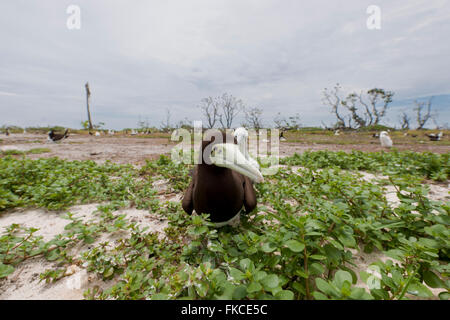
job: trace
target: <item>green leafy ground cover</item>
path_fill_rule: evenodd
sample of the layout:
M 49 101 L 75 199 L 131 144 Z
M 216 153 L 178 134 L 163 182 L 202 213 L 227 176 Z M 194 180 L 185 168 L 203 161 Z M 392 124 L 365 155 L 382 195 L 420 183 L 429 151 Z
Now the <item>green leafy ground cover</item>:
M 35 235 L 36 229 L 13 225 L 2 231 L 0 238 L 0 278 L 8 277 L 23 260 L 39 256 L 55 262 L 55 267 L 41 274 L 41 280 L 49 282 L 63 278 L 67 267 L 72 264 L 82 265 L 105 280 L 114 279 L 115 284 L 105 291 L 93 287 L 84 293 L 87 299 L 404 299 L 413 296 L 424 298 L 433 297 L 430 288 L 441 288 L 439 298 L 448 299 L 450 294 L 449 265 L 449 203 L 431 200 L 428 196 L 428 188 L 420 183 L 426 179 L 447 180 L 449 171 L 449 154 L 440 155 L 405 152 L 374 153 L 354 152 L 350 154 L 320 151 L 295 155 L 281 160 L 286 166 L 257 186 L 258 208 L 253 213 L 241 217 L 241 226 L 216 229 L 207 220 L 207 216 L 189 216 L 184 213 L 179 202 L 163 202 L 159 200 L 153 182 L 162 178 L 169 180 L 169 192 L 181 193 L 189 182 L 189 166 L 175 164 L 164 155 L 140 168 L 109 163 L 98 165 L 91 161 L 67 161 L 54 158 L 34 160 L 0 157 L 0 213 L 17 207 L 65 210 L 74 204 L 101 202 L 92 220 L 84 222 L 69 212 L 64 213 L 68 222 L 64 233 L 47 242 Z M 167 219 L 169 224 L 163 238 L 114 212 L 127 207 L 146 209 Z M 363 250 L 368 253 L 377 250 L 384 251 L 392 260 L 375 262 L 371 267 L 379 272 L 376 278 L 367 271 L 357 272 L 351 249 Z M 86 250 L 79 256 L 72 256 L 69 250 L 80 243 L 93 244 L 103 233 L 113 233 L 126 230 L 129 234 L 112 243 L 103 242 Z M 389 176 L 389 180 L 379 181 L 356 180 L 355 174 L 346 170 L 364 170 Z M 395 186 L 400 203 L 395 206 L 387 201 L 384 193 L 386 185 Z M 370 291 L 357 286 L 357 275 L 370 286 Z M 291 166 L 301 166 L 294 174 Z

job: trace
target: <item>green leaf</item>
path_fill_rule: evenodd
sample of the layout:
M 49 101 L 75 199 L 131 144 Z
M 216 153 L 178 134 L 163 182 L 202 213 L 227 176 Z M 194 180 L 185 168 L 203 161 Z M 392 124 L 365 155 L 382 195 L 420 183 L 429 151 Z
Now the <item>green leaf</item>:
M 312 255 L 308 257 L 310 258 L 308 259 L 318 260 L 320 261 L 328 259 L 326 258 L 328 257 L 321 255 Z
M 258 282 L 254 281 L 252 282 L 251 282 L 247 288 L 248 293 L 252 293 L 254 292 L 261 291 L 262 289 L 262 287 Z
M 433 295 L 431 291 L 424 285 L 422 283 L 414 282 L 416 283 L 411 283 L 408 288 L 407 292 L 410 294 L 426 298 L 433 297 Z
M 329 298 L 325 295 L 319 292 L 315 291 L 313 293 L 313 297 L 317 300 L 329 300 Z
M 264 271 L 259 271 L 254 275 L 254 279 L 257 281 L 260 281 L 266 277 L 267 275 L 268 274 Z
M 292 291 L 288 290 L 281 290 L 275 294 L 275 298 L 281 300 L 293 300 L 294 298 L 294 293 Z
M 324 293 L 331 296 L 335 296 L 338 295 L 338 292 L 326 281 L 321 278 L 316 278 L 315 280 L 317 288 Z
M 369 294 L 362 288 L 353 288 L 349 297 L 350 298 L 356 300 L 373 300 L 373 297 Z
M 250 259 L 246 258 L 240 261 L 240 266 L 243 271 L 250 270 L 250 271 L 254 270 L 254 265 L 252 261 Z
M 54 261 L 54 260 L 58 259 L 59 255 L 57 251 L 60 249 L 56 249 L 51 251 L 46 255 L 46 259 L 50 261 Z
M 245 285 L 241 285 L 237 287 L 236 288 L 233 293 L 233 299 L 240 300 L 246 297 L 247 295 L 247 289 Z
M 423 277 L 424 280 L 427 285 L 432 288 L 446 288 L 446 284 L 433 272 L 428 270 L 424 272 Z
M 269 290 L 277 287 L 278 286 L 279 280 L 277 275 L 272 274 L 265 277 L 265 278 L 261 280 L 261 284 L 263 285 L 264 289 Z
M 261 248 L 262 251 L 267 253 L 271 253 L 271 252 L 275 251 L 276 247 L 274 244 L 266 242 L 265 244 L 264 242 Z
M 106 270 L 105 271 L 103 274 L 104 279 L 105 278 L 108 278 L 112 276 L 114 272 L 114 268 L 112 267 L 111 267 Z
M 450 292 L 443 292 L 439 293 L 439 296 L 440 300 L 450 300 Z
M 305 247 L 305 245 L 296 240 L 289 240 L 285 242 L 285 245 L 292 251 L 297 253 L 302 251 Z
M 156 293 L 158 294 L 155 294 L 151 296 L 151 300 L 168 300 L 169 298 L 167 294 L 160 293 Z
M 398 249 L 391 249 L 393 250 L 389 250 L 385 252 L 384 252 L 387 256 L 397 260 L 402 260 L 402 259 L 404 256 L 404 252 Z
M 345 266 L 341 266 L 341 268 L 345 271 L 349 272 L 351 274 L 352 278 L 352 283 L 355 284 L 356 284 L 358 280 L 357 276 L 355 272 L 349 268 Z
M 335 275 L 333 280 L 333 284 L 338 288 L 342 288 L 344 284 L 345 281 L 348 281 L 349 284 L 352 284 L 352 280 L 353 280 L 352 276 L 349 272 L 341 270 L 338 270 Z
M 326 268 L 319 263 L 312 263 L 310 266 L 309 273 L 312 275 L 320 275 L 324 273 Z
M 239 281 L 245 278 L 245 276 L 243 272 L 235 268 L 231 267 L 230 270 L 230 275 L 233 279 L 235 281 Z
M 14 271 L 14 267 L 10 265 L 6 265 L 0 262 L 0 278 L 2 278 L 6 277 Z

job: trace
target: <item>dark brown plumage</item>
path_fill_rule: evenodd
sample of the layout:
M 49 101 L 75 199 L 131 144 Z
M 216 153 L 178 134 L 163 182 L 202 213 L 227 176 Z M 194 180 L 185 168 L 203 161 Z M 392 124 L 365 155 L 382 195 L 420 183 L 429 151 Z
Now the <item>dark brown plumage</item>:
M 182 202 L 182 207 L 186 213 L 191 214 L 195 210 L 197 214 L 208 213 L 212 222 L 224 222 L 229 220 L 235 216 L 244 206 L 246 213 L 251 212 L 256 206 L 256 196 L 253 184 L 249 178 L 237 172 L 227 168 L 206 164 L 204 160 L 203 162 L 195 166 L 191 181 L 184 195 Z M 215 142 L 213 137 L 210 141 L 203 141 L 202 144 L 200 157 L 203 157 L 203 152 L 208 145 L 222 142 Z M 233 137 L 228 137 L 232 141 L 236 142 Z M 224 139 L 226 138 L 225 134 L 223 134 Z
M 55 134 L 53 130 L 51 130 L 48 134 L 49 139 L 53 141 L 54 142 L 59 141 L 68 137 L 68 130 L 67 128 L 64 134 Z

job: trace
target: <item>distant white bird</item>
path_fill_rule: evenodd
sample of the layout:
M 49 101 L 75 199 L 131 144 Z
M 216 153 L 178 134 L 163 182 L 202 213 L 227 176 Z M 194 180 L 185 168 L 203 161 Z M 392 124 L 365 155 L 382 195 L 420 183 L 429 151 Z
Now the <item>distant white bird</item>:
M 339 136 L 340 134 L 340 130 L 338 130 L 340 129 L 336 130 L 334 134 L 335 136 Z
M 96 131 L 95 134 L 95 136 L 100 136 L 100 132 Z
M 386 131 L 382 131 L 381 133 L 380 131 L 380 137 L 379 135 L 381 146 L 383 147 L 387 147 L 389 148 L 393 146 L 393 143 L 391 139 Z
M 131 135 L 135 135 L 138 133 L 133 129 L 132 128 Z
M 259 170 L 260 168 L 259 163 L 249 155 L 248 150 L 248 142 L 247 144 L 248 136 L 248 132 L 245 128 L 241 127 L 240 127 L 235 130 L 233 134 L 237 141 L 240 151 L 251 164 L 251 165 L 255 167 Z

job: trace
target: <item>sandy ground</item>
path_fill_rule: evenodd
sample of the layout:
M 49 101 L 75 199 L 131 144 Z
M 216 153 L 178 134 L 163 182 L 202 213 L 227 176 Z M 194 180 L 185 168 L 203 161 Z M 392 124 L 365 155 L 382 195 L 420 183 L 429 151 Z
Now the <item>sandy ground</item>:
M 5 279 L 0 279 L 0 300 L 20 300 L 24 299 L 43 300 L 51 299 L 56 300 L 76 300 L 83 299 L 83 292 L 89 288 L 96 286 L 104 289 L 112 285 L 113 281 L 104 282 L 92 274 L 88 273 L 84 266 L 71 265 L 66 272 L 67 276 L 56 282 L 48 284 L 44 281 L 40 281 L 39 274 L 49 269 L 58 267 L 55 263 L 47 261 L 44 257 L 36 257 L 20 263 L 12 274 Z M 36 232 L 36 236 L 42 236 L 45 241 L 49 241 L 58 234 L 64 233 L 64 227 L 71 221 L 60 217 L 67 212 L 71 212 L 75 218 L 79 218 L 84 221 L 97 220 L 94 213 L 98 204 L 88 204 L 75 206 L 61 212 L 50 212 L 42 209 L 32 210 L 13 210 L 0 216 L 0 231 L 3 232 L 4 228 L 14 223 L 29 227 L 34 227 L 40 230 Z M 128 221 L 137 223 L 141 228 L 148 227 L 148 231 L 157 232 L 163 237 L 163 231 L 168 225 L 166 219 L 159 217 L 144 210 L 130 209 L 125 209 L 114 212 L 115 215 L 125 214 Z M 78 257 L 83 252 L 105 241 L 112 243 L 117 239 L 126 237 L 130 234 L 118 233 L 112 234 L 103 234 L 91 245 L 75 246 L 70 252 L 74 257 Z
M 39 158 L 58 157 L 63 159 L 76 160 L 92 160 L 102 164 L 107 159 L 117 163 L 129 163 L 139 165 L 144 164 L 146 159 L 155 159 L 161 154 L 170 154 L 172 148 L 178 143 L 170 141 L 168 138 L 146 138 L 142 136 L 118 135 L 111 136 L 105 135 L 98 137 L 86 135 L 81 135 L 71 134 L 69 138 L 57 143 L 47 142 L 47 136 L 42 134 L 11 134 L 10 136 L 0 135 L 0 150 L 16 150 L 25 151 L 36 148 L 49 148 L 51 152 L 39 154 L 29 154 L 28 157 L 34 159 Z M 311 151 L 324 150 L 337 151 L 339 150 L 349 152 L 353 150 L 370 151 L 378 151 L 385 150 L 374 140 L 369 144 L 351 144 L 347 145 L 327 144 L 309 144 L 297 142 L 281 142 L 279 153 L 281 157 L 293 155 L 295 153 L 302 153 L 309 150 Z M 434 145 L 408 144 L 410 145 L 396 145 L 395 147 L 400 150 L 408 150 L 420 152 L 428 152 L 443 153 L 450 152 L 450 146 Z
M 107 136 L 97 137 L 74 135 L 60 143 L 47 143 L 45 135 L 20 134 L 7 136 L 1 136 L 0 150 L 16 150 L 25 151 L 35 148 L 48 148 L 52 152 L 40 154 L 28 154 L 28 158 L 55 157 L 73 160 L 85 160 L 89 159 L 101 163 L 108 159 L 117 163 L 130 163 L 138 165 L 145 163 L 145 159 L 155 159 L 161 154 L 168 154 L 175 144 L 168 139 Z M 38 257 L 22 262 L 12 274 L 5 279 L 0 279 L 0 300 L 11 299 L 83 299 L 83 291 L 98 286 L 104 289 L 111 285 L 113 281 L 106 282 L 102 281 L 92 274 L 88 273 L 84 267 L 73 265 L 67 270 L 67 276 L 55 283 L 47 284 L 39 281 L 39 274 L 50 268 L 54 268 L 55 264 Z M 27 227 L 34 227 L 40 229 L 36 234 L 42 236 L 46 242 L 64 231 L 64 226 L 71 222 L 61 216 L 68 211 L 85 221 L 96 218 L 94 213 L 98 204 L 78 205 L 61 212 L 51 212 L 41 209 L 27 210 L 19 209 L 0 214 L 0 234 L 5 227 L 15 223 L 21 224 Z M 375 145 L 304 145 L 300 143 L 281 143 L 280 150 L 280 156 L 286 156 L 310 150 L 339 150 L 350 151 L 354 149 L 360 150 L 373 151 L 381 150 L 381 146 Z M 167 223 L 165 219 L 145 210 L 129 209 L 116 211 L 115 214 L 125 214 L 128 220 L 135 222 L 142 227 L 148 226 L 150 231 L 157 231 L 162 237 Z M 360 271 L 365 271 L 370 264 L 378 259 L 385 261 L 388 257 L 377 251 L 367 255 L 361 251 L 351 249 L 355 257 L 358 277 Z M 180 202 L 182 197 L 181 193 L 166 194 L 168 180 L 159 180 L 154 182 L 154 186 L 159 192 L 159 199 L 163 204 L 167 201 Z M 430 196 L 433 200 L 450 201 L 449 186 L 444 184 L 429 184 Z M 417 151 L 449 152 L 449 147 L 443 146 L 419 146 L 411 149 Z M 394 187 L 387 186 L 386 195 L 388 201 L 395 205 L 398 201 Z M 104 234 L 92 245 L 96 245 L 106 240 L 113 242 L 117 238 L 125 235 L 109 234 Z M 370 181 L 384 179 L 385 177 L 362 172 L 358 178 Z M 77 255 L 86 250 L 87 246 L 74 247 L 72 254 Z M 357 286 L 366 287 L 364 283 L 359 279 Z M 443 290 L 432 289 L 433 294 L 437 294 Z M 294 173 L 299 167 L 292 167 Z M 412 146 L 407 146 L 410 151 Z
M 86 135 L 71 135 L 68 139 L 55 143 L 47 141 L 47 136 L 43 135 L 25 134 L 15 134 L 17 135 L 1 136 L 0 150 L 16 150 L 25 151 L 36 148 L 49 148 L 51 152 L 39 154 L 32 154 L 28 155 L 31 159 L 55 157 L 71 160 L 92 160 L 98 163 L 104 163 L 107 159 L 117 163 L 144 164 L 146 159 L 151 160 L 159 157 L 160 154 L 169 154 L 172 148 L 177 144 L 164 138 L 137 138 L 130 136 L 102 136 L 98 137 Z

